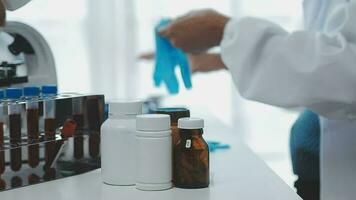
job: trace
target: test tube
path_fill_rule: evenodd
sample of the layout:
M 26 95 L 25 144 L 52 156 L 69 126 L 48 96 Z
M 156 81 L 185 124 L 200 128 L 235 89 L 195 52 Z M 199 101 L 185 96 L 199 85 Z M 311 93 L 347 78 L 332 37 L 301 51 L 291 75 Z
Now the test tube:
M 6 188 L 6 181 L 5 180 L 0 178 L 0 191 L 3 190 L 7 189 Z
M 25 87 L 24 90 L 24 94 L 26 101 L 26 112 L 27 124 L 28 148 L 28 163 L 30 167 L 34 168 L 38 166 L 39 162 L 39 143 L 38 145 L 39 139 L 39 108 L 38 99 L 40 91 L 38 87 Z
M 99 156 L 100 152 L 100 123 L 101 117 L 100 119 L 99 103 L 99 99 L 97 98 L 88 98 L 87 101 L 87 111 L 89 130 L 90 131 L 89 138 L 89 153 L 92 158 L 96 158 Z
M 8 88 L 6 91 L 6 97 L 10 100 L 8 103 L 9 126 L 10 138 L 11 149 L 10 150 L 10 166 L 13 171 L 18 171 L 21 169 L 22 161 L 21 140 L 21 106 L 18 101 L 21 98 L 22 94 L 22 90 L 18 88 Z
M 5 105 L 1 102 L 0 103 L 0 177 L 4 172 L 6 167 L 5 162 L 5 158 L 4 141 L 4 117 L 5 119 L 4 110 L 3 106 Z M 5 93 L 4 95 L 4 90 L 0 90 L 0 101 L 4 99 Z M 0 188 L 1 190 L 1 186 Z
M 11 187 L 14 188 L 21 187 L 23 184 L 22 178 L 18 176 L 14 176 L 13 178 L 12 176 L 11 183 Z
M 80 159 L 83 158 L 84 154 L 84 147 L 83 130 L 84 122 L 83 103 L 83 99 L 82 97 L 72 98 L 72 107 L 73 119 L 77 124 L 76 130 L 74 134 L 74 156 L 76 159 Z
M 55 147 L 56 149 L 55 140 L 56 118 L 56 109 L 54 96 L 57 94 L 57 87 L 55 86 L 43 86 L 42 89 L 43 101 L 44 119 L 45 141 L 46 139 L 45 148 L 45 161 L 46 165 L 54 160 L 56 152 Z M 49 169 L 45 169 L 45 173 L 50 170 Z
M 30 185 L 39 183 L 41 179 L 37 174 L 33 173 L 29 175 L 28 178 L 28 182 Z

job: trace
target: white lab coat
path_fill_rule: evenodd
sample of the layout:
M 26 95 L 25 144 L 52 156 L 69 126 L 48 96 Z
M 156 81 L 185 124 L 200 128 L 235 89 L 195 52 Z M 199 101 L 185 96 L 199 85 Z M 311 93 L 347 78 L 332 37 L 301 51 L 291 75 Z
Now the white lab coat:
M 273 105 L 284 107 L 295 107 L 302 106 L 311 108 L 322 116 L 321 157 L 321 200 L 347 199 L 356 199 L 356 122 L 352 121 L 356 119 L 356 0 L 304 0 L 304 10 L 306 30 L 289 33 L 276 24 L 260 19 L 247 17 L 238 20 L 234 19 L 230 20 L 226 26 L 221 44 L 222 59 L 229 69 L 236 85 L 241 95 L 249 99 Z

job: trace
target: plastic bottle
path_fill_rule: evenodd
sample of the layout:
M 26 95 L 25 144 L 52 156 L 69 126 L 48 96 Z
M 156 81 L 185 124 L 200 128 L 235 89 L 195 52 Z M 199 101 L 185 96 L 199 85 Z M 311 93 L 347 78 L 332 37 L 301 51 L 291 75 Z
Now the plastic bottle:
M 138 114 L 142 114 L 142 101 L 114 101 L 109 104 L 109 117 L 103 124 L 101 128 L 101 158 L 102 178 L 104 183 L 115 185 L 135 185 L 135 141 L 136 121 L 136 117 Z
M 204 120 L 197 118 L 182 118 L 178 120 L 178 126 L 180 134 L 180 140 L 175 147 L 174 165 L 175 165 L 174 169 L 175 179 L 174 185 L 179 188 L 185 188 L 189 189 L 198 188 L 203 188 L 208 187 L 210 182 L 209 171 L 209 149 L 207 144 L 202 136 L 203 132 L 204 124 Z
M 21 169 L 22 161 L 21 135 L 21 106 L 18 101 L 21 98 L 22 94 L 22 89 L 16 88 L 10 88 L 6 89 L 6 98 L 9 99 L 8 105 L 9 125 L 10 142 L 11 146 L 10 155 L 10 165 L 12 170 L 14 171 L 18 171 Z
M 138 115 L 136 123 L 136 147 L 137 151 L 136 156 L 137 162 L 136 173 L 136 188 L 140 190 L 164 190 L 172 188 L 172 140 L 170 126 L 170 116 L 161 114 L 149 114 L 147 115 Z
M 39 139 L 39 104 L 38 102 L 40 91 L 38 87 L 25 87 L 23 91 L 24 91 L 24 95 L 26 100 L 26 115 L 27 123 L 28 147 L 28 163 L 30 167 L 34 168 L 38 166 L 39 162 L 39 143 L 38 145 Z

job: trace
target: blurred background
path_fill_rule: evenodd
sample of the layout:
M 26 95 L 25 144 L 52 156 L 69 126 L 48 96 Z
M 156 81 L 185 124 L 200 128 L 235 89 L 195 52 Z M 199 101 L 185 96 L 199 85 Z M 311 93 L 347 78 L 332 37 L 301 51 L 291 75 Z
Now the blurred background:
M 42 33 L 52 48 L 56 62 L 59 86 L 61 91 L 66 92 L 99 93 L 105 94 L 107 99 L 114 98 L 146 98 L 150 96 L 166 96 L 163 103 L 168 106 L 181 105 L 188 107 L 195 113 L 199 113 L 204 118 L 206 114 L 212 115 L 225 125 L 229 127 L 243 140 L 284 180 L 291 186 L 296 178 L 292 175 L 289 152 L 289 130 L 298 113 L 244 100 L 240 97 L 233 84 L 229 73 L 224 71 L 205 74 L 196 74 L 193 78 L 193 89 L 187 90 L 181 86 L 179 95 L 169 97 L 165 88 L 154 88 L 152 78 L 154 62 L 138 60 L 138 54 L 146 52 L 154 51 L 153 27 L 161 17 L 176 17 L 194 9 L 211 8 L 237 18 L 245 16 L 262 17 L 277 23 L 290 31 L 302 28 L 302 0 L 193 0 L 182 0 L 178 1 L 166 0 L 107 0 L 103 1 L 93 0 L 34 0 L 26 6 L 15 12 L 8 12 L 8 20 L 14 20 L 24 22 L 34 27 Z

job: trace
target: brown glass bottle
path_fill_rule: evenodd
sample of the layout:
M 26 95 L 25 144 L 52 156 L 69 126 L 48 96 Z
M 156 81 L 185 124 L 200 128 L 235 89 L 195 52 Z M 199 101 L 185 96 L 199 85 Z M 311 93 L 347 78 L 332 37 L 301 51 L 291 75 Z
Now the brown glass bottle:
M 188 109 L 184 108 L 160 108 L 156 110 L 157 115 L 158 114 L 166 114 L 170 115 L 171 122 L 172 136 L 172 140 L 173 148 L 178 142 L 180 137 L 178 129 L 178 121 L 180 118 L 189 117 L 190 117 L 190 112 Z
M 31 109 L 27 109 L 27 122 L 28 142 L 28 162 L 29 166 L 33 168 L 37 166 L 38 166 L 39 162 L 39 143 L 38 145 L 39 137 L 39 115 L 38 108 L 33 108 Z
M 21 115 L 19 114 L 10 114 L 9 117 L 9 123 L 10 137 L 10 141 L 12 148 L 10 151 L 10 161 L 11 169 L 14 171 L 19 171 L 21 167 L 22 163 L 21 143 Z
M 0 176 L 4 173 L 5 169 L 5 158 L 4 141 L 4 129 L 3 124 L 4 126 L 3 122 L 0 122 Z
M 189 117 L 190 117 L 190 112 L 188 109 L 184 108 L 160 108 L 155 111 L 158 114 L 165 114 L 170 115 L 171 124 L 172 138 L 172 151 L 173 155 L 172 156 L 174 162 L 174 157 L 175 155 L 174 150 L 175 144 L 176 146 L 180 139 L 180 136 L 178 128 L 178 121 L 180 118 Z M 175 180 L 175 175 L 173 172 L 172 177 L 172 181 L 174 184 Z M 172 172 L 176 171 L 175 170 L 175 166 L 173 162 L 172 167 Z
M 203 132 L 203 126 L 188 126 L 184 127 L 179 124 L 180 141 L 176 145 L 174 150 L 175 154 L 174 159 L 174 174 L 175 178 L 174 185 L 179 188 L 185 188 L 189 189 L 198 188 L 203 188 L 208 187 L 210 183 L 209 168 L 209 149 L 207 144 L 202 136 Z M 188 120 L 192 118 L 183 118 L 182 120 Z

